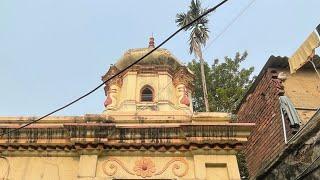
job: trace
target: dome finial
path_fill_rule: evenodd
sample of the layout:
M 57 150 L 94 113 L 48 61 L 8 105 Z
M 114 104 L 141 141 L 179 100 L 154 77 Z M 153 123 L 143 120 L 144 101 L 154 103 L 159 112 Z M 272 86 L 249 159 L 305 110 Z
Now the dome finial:
M 155 46 L 153 34 L 152 35 L 149 39 L 149 48 L 155 48 Z

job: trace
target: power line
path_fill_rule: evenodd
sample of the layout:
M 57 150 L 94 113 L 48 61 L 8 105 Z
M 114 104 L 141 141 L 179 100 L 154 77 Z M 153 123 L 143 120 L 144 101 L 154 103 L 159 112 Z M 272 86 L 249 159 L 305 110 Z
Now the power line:
M 208 43 L 208 44 L 204 50 L 204 53 L 213 43 L 214 42 L 228 30 L 233 24 L 234 23 L 242 16 L 247 9 L 249 9 L 249 7 L 257 0 L 252 0 L 246 7 L 242 9 L 236 17 L 229 23 L 225 27 L 216 37 L 212 39 L 212 41 Z
M 112 79 L 118 76 L 139 62 L 152 53 L 158 49 L 166 43 L 171 39 L 177 34 L 184 29 L 188 27 L 197 21 L 215 10 L 228 1 L 229 0 L 224 0 L 218 4 L 201 15 L 197 18 L 191 21 L 191 22 L 180 28 L 172 34 L 166 39 L 161 43 L 153 49 L 137 60 L 125 68 L 121 70 L 112 76 L 96 87 L 90 91 L 76 99 L 57 109 L 35 120 L 33 120 L 23 125 L 18 128 L 14 129 L 4 133 L 0 135 L 1 137 L 4 135 L 9 134 L 13 132 L 17 131 L 28 126 L 41 120 L 55 113 L 64 109 L 77 102 L 96 91 L 106 83 Z
M 298 175 L 295 179 L 295 180 L 299 180 L 305 177 L 311 173 L 317 168 L 319 167 L 319 163 L 318 165 L 307 172 L 307 170 L 315 164 L 320 158 L 320 156 L 319 156 L 306 168 L 305 168 L 303 172 Z

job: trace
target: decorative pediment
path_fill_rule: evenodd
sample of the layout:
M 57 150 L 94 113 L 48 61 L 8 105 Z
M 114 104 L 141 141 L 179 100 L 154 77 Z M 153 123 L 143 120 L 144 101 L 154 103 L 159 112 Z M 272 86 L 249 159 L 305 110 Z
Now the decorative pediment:
M 120 71 L 116 66 L 112 65 L 104 76 L 102 76 L 102 80 L 105 81 L 109 78 L 111 77 Z
M 173 79 L 174 86 L 179 86 L 177 85 L 182 84 L 184 85 L 189 89 L 193 89 L 193 81 L 195 77 L 195 75 L 186 67 L 180 67 L 178 71 L 174 74 Z
M 106 86 L 104 88 L 105 94 L 107 97 L 108 93 L 108 89 L 109 90 L 111 85 L 115 85 L 119 87 L 123 86 L 122 85 L 122 76 L 120 73 L 120 75 L 112 79 L 105 83 Z M 110 78 L 116 74 L 120 71 L 116 66 L 111 66 L 107 73 L 103 76 L 102 77 L 102 81 L 106 81 Z

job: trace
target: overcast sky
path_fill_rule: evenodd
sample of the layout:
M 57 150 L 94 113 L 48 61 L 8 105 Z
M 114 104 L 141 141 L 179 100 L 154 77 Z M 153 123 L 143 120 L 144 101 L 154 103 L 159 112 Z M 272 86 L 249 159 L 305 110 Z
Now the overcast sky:
M 176 13 L 187 10 L 190 1 L 180 0 L 163 0 L 159 1 L 145 0 L 134 1 L 80 0 L 0 0 L 0 116 L 25 115 L 42 115 L 78 97 L 101 83 L 101 76 L 106 72 L 110 65 L 116 62 L 126 50 L 132 48 L 147 47 L 149 35 L 154 34 L 156 44 L 165 39 L 168 35 L 176 30 L 175 17 Z M 243 67 L 255 66 L 257 74 L 265 63 L 270 55 L 290 56 L 320 22 L 320 0 L 256 0 L 252 5 L 226 32 L 205 50 L 204 57 L 211 64 L 215 58 L 221 59 L 226 56 L 234 56 L 237 51 L 242 52 L 246 50 L 250 53 Z M 223 30 L 241 10 L 249 4 L 252 0 L 231 0 L 209 16 L 211 33 L 209 41 Z M 59 115 L 77 115 L 101 113 L 104 108 L 103 103 L 105 98 L 102 88 L 95 93 L 69 108 L 56 114 Z M 165 45 L 177 58 L 186 63 L 194 57 L 188 54 L 187 33 L 182 32 Z M 219 2 L 215 0 L 207 0 L 202 2 L 205 7 L 211 7 Z

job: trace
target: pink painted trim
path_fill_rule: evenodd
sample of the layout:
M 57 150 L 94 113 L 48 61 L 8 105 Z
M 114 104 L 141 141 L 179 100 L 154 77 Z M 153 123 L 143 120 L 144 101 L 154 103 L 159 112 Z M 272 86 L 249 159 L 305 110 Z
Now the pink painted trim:
M 115 123 L 64 123 L 63 126 L 115 126 Z
M 25 129 L 29 129 L 36 128 L 40 129 L 51 128 L 63 128 L 63 125 L 30 125 L 26 127 L 23 128 Z M 15 125 L 1 126 L 0 124 L 0 128 L 18 128 L 22 126 L 20 125 Z

